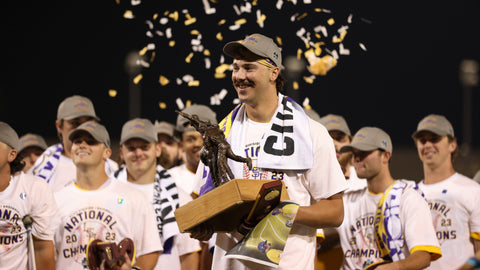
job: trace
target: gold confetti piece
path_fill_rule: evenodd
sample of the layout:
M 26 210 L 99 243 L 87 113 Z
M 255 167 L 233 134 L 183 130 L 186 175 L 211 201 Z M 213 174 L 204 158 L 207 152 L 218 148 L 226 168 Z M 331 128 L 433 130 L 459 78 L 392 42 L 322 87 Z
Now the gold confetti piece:
M 211 54 L 209 50 L 207 49 L 206 48 L 203 52 L 204 55 L 206 56 L 210 56 Z
M 188 82 L 188 86 L 192 87 L 196 87 L 199 86 L 200 82 L 198 80 L 195 80 Z
M 307 67 L 310 72 L 311 73 L 315 75 L 321 75 L 323 76 L 327 74 L 327 72 L 337 65 L 337 60 L 333 57 L 330 55 L 326 55 L 320 58 L 315 56 L 314 54 L 310 54 L 307 59 L 310 65 Z
M 335 37 L 332 38 L 332 42 L 334 43 L 338 43 L 342 42 L 347 33 L 347 31 L 345 30 L 343 30 L 340 35 L 340 37 L 333 36 Z
M 189 32 L 191 33 L 189 34 L 194 35 L 198 35 L 201 33 L 197 30 L 193 30 Z
M 310 104 L 307 104 L 303 107 L 307 110 L 311 110 L 312 108 Z
M 190 63 L 191 61 L 191 59 L 193 56 L 194 55 L 192 51 L 186 58 L 185 61 L 186 63 Z
M 327 23 L 330 25 L 333 25 L 335 22 L 333 18 L 329 18 L 331 19 L 328 19 Z
M 146 51 L 147 53 L 148 47 L 147 46 L 145 47 L 141 50 L 139 52 L 140 57 L 141 56 L 145 55 Z
M 194 17 L 186 20 L 185 20 L 184 24 L 187 26 L 192 24 L 196 22 L 196 18 Z
M 176 41 L 173 40 L 169 41 L 169 45 L 170 47 L 174 47 L 175 46 L 175 42 Z
M 304 13 L 298 17 L 297 18 L 296 20 L 298 21 L 306 17 L 308 15 L 306 12 Z
M 277 42 L 281 47 L 283 43 L 281 38 L 277 36 L 276 39 Z
M 253 6 L 256 6 L 258 1 L 259 0 L 254 0 L 252 3 Z
M 191 100 L 187 100 L 186 103 L 186 107 L 190 107 L 191 105 Z
M 116 97 L 117 93 L 118 92 L 114 89 L 110 89 L 108 92 L 109 96 L 112 97 Z
M 318 39 L 321 39 L 321 35 L 319 33 L 315 33 L 315 37 Z
M 116 4 L 120 4 L 120 0 L 116 0 Z
M 257 22 L 256 20 L 257 24 L 259 24 L 259 25 L 263 24 L 263 23 L 266 19 L 266 15 L 264 14 L 262 14 L 258 20 L 257 18 Z
M 319 47 L 324 43 L 322 42 L 319 42 L 315 43 L 315 54 L 316 56 L 320 56 L 322 52 L 322 49 Z
M 294 81 L 293 84 L 293 88 L 294 90 L 298 90 L 299 88 L 299 83 L 296 81 Z
M 166 103 L 164 102 L 159 102 L 158 104 L 160 109 L 166 109 L 167 107 Z
M 161 75 L 160 75 L 159 79 L 159 83 L 163 86 L 167 85 L 170 81 L 165 76 Z
M 158 17 L 158 13 L 155 13 L 152 18 L 154 19 L 152 20 L 156 20 Z
M 178 21 L 178 11 L 176 11 L 174 12 L 169 14 L 168 17 L 172 18 L 174 21 Z
M 226 77 L 226 74 L 224 73 L 215 73 L 214 76 L 215 79 L 222 79 Z
M 248 21 L 244 18 L 243 18 L 236 20 L 234 24 L 237 25 L 242 25 L 246 23 Z
M 123 15 L 124 18 L 127 19 L 133 19 L 134 17 L 134 16 L 131 10 L 126 10 Z
M 317 12 L 322 12 L 322 9 L 320 8 L 315 8 L 314 11 Z
M 218 25 L 222 25 L 225 24 L 226 20 L 224 19 L 223 19 L 219 21 L 218 24 Z
M 306 83 L 313 84 L 314 81 L 311 77 L 303 76 L 303 78 Z
M 166 16 L 171 12 L 167 11 L 169 10 L 165 11 L 163 15 Z
M 133 80 L 134 84 L 137 84 L 142 80 L 143 76 L 142 74 L 138 74 Z
M 301 59 L 302 51 L 299 47 L 297 50 L 297 59 L 300 60 Z
M 156 53 L 154 52 L 153 51 L 150 58 L 150 61 L 152 64 L 155 59 Z
M 216 39 L 220 41 L 224 40 L 223 39 L 223 36 L 221 32 L 218 32 L 216 35 Z

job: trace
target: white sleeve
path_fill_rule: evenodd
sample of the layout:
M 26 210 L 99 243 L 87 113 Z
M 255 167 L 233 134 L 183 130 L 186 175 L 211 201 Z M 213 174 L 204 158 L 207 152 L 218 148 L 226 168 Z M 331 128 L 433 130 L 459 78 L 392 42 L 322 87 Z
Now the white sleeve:
M 31 211 L 30 214 L 33 220 L 32 229 L 32 234 L 36 237 L 43 240 L 54 240 L 55 229 L 58 227 L 59 222 L 58 215 L 58 208 L 52 191 L 44 179 L 31 175 L 26 175 L 24 176 L 33 178 L 32 182 L 30 195 L 32 199 Z
M 401 206 L 401 218 L 403 225 L 405 239 L 410 252 L 414 248 L 427 251 L 431 250 L 431 246 L 440 247 L 432 221 L 430 210 L 426 201 L 418 192 L 408 187 L 407 189 L 402 197 Z

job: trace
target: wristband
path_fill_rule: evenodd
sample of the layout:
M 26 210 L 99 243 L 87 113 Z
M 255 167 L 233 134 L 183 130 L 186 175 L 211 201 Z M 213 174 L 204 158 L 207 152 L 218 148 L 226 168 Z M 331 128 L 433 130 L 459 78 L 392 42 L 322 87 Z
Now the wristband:
M 472 257 L 468 259 L 466 263 L 467 264 L 468 264 L 474 267 L 474 268 L 479 267 L 480 267 L 480 262 L 476 257 Z

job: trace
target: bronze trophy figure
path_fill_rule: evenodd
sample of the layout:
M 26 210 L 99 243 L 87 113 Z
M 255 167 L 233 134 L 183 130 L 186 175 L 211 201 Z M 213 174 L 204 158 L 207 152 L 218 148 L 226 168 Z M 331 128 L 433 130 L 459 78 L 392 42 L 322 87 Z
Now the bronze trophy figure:
M 249 169 L 252 170 L 252 162 L 250 158 L 246 158 L 236 155 L 232 150 L 229 144 L 225 139 L 225 135 L 218 125 L 212 124 L 208 121 L 203 121 L 199 119 L 198 115 L 192 115 L 176 110 L 177 113 L 189 120 L 191 125 L 199 132 L 201 133 L 203 140 L 203 147 L 201 151 L 200 158 L 203 163 L 208 166 L 212 174 L 212 182 L 214 187 L 217 187 L 229 181 L 234 178 L 234 176 L 228 164 L 227 159 L 228 158 L 238 162 L 246 163 Z

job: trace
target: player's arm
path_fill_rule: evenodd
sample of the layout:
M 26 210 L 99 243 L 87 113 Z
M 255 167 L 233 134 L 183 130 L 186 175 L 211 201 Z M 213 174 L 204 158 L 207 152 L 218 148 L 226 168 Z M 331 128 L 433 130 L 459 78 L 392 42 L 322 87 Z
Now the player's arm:
M 35 255 L 35 259 L 36 269 L 41 270 L 54 270 L 55 268 L 55 254 L 53 241 L 49 240 L 44 240 L 33 237 L 33 243 Z
M 140 256 L 137 258 L 135 263 L 134 266 L 136 266 L 143 270 L 152 270 L 155 266 L 157 262 L 160 252 L 154 252 L 146 254 Z
M 342 197 L 342 193 L 338 193 L 326 199 L 323 199 L 310 206 L 300 206 L 298 210 L 294 221 L 310 227 L 319 228 L 338 227 L 343 221 L 344 213 Z
M 475 253 L 480 252 L 480 239 L 472 238 L 473 242 L 474 248 Z
M 378 266 L 375 270 L 388 270 L 386 269 L 393 270 L 411 270 L 424 269 L 430 265 L 431 256 L 429 252 L 421 250 L 416 250 L 418 251 L 413 252 L 410 256 L 405 259 L 397 261 L 391 263 Z
M 194 270 L 199 269 L 200 261 L 200 252 L 192 252 L 180 256 L 181 269 L 192 270 Z

